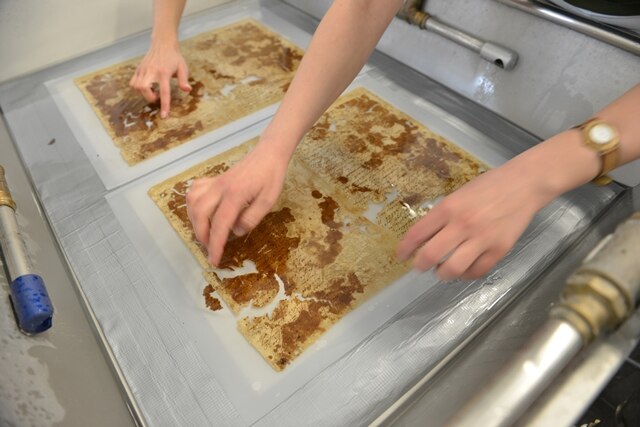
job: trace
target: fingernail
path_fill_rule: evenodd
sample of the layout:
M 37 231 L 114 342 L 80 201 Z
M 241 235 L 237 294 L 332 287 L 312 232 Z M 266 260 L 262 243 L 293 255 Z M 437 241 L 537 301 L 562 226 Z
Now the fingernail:
M 237 226 L 232 229 L 233 233 L 238 237 L 244 236 L 246 234 L 246 230 L 243 228 L 239 226 Z
M 160 113 L 162 119 L 163 119 L 167 118 L 168 114 L 166 111 L 161 111 L 161 115 Z

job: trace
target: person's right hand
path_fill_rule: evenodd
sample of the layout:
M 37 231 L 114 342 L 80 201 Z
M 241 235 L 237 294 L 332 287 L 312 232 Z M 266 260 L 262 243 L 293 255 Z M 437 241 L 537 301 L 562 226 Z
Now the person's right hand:
M 154 44 L 143 58 L 130 81 L 130 86 L 141 93 L 148 102 L 155 102 L 160 98 L 160 114 L 161 118 L 166 118 L 170 112 L 171 90 L 171 79 L 175 76 L 178 81 L 178 86 L 182 91 L 187 92 L 191 91 L 191 87 L 188 82 L 188 67 L 183 57 L 180 52 L 177 40 L 174 44 Z M 159 94 L 152 89 L 155 82 L 158 86 L 159 90 Z
M 242 236 L 254 229 L 275 204 L 282 190 L 287 168 L 289 156 L 276 151 L 272 146 L 260 143 L 239 162 L 226 172 L 216 177 L 195 180 L 186 196 L 187 210 L 197 240 L 208 248 L 208 262 L 215 266 L 219 264 L 230 230 L 237 236 Z

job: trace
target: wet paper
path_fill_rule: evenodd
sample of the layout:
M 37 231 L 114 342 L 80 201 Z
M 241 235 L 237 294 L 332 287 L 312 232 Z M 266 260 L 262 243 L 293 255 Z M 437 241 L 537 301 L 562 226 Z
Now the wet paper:
M 418 220 L 422 205 L 452 191 L 482 171 L 484 165 L 365 89 L 356 89 L 338 100 L 323 116 L 303 140 L 291 162 L 281 197 L 259 226 L 246 236 L 229 238 L 218 270 L 210 271 L 206 259 L 206 252 L 195 240 L 186 212 L 185 195 L 194 178 L 221 174 L 242 158 L 257 143 L 254 139 L 200 164 L 150 189 L 149 194 L 199 261 L 210 285 L 238 317 L 238 329 L 274 369 L 282 370 L 342 317 L 409 270 L 409 264 L 397 262 L 393 253 L 401 236 L 411 224 Z
M 124 159 L 130 166 L 191 140 L 198 136 L 223 126 L 280 101 L 291 81 L 303 54 L 302 50 L 254 20 L 246 19 L 230 25 L 204 33 L 181 42 L 181 51 L 189 66 L 191 91 L 185 94 L 172 82 L 171 114 L 167 119 L 159 119 L 159 103 L 147 103 L 141 95 L 130 88 L 129 83 L 141 58 L 137 58 L 78 78 L 74 81 L 89 102 Z

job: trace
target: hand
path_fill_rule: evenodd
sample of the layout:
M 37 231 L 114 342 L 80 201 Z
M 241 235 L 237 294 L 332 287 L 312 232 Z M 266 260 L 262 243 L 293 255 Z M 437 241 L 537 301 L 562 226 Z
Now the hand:
M 170 44 L 154 44 L 143 58 L 130 82 L 130 86 L 141 93 L 148 102 L 156 102 L 160 98 L 161 107 L 160 112 L 161 118 L 167 118 L 170 110 L 171 92 L 171 79 L 175 76 L 178 81 L 178 86 L 182 91 L 187 92 L 191 91 L 191 87 L 188 82 L 188 78 L 189 74 L 187 65 L 179 50 L 177 42 Z M 157 83 L 159 88 L 159 95 L 152 89 L 153 83 Z
M 512 247 L 531 221 L 535 213 L 555 196 L 541 177 L 540 168 L 533 165 L 526 167 L 516 160 L 482 174 L 445 198 L 413 226 L 409 230 L 397 248 L 397 255 L 400 260 L 406 260 L 415 252 L 413 264 L 416 269 L 425 271 L 436 265 L 436 273 L 441 279 L 448 280 L 460 277 L 467 279 L 477 278 L 487 273 Z
M 267 145 L 259 143 L 248 155 L 226 172 L 216 177 L 195 180 L 186 196 L 187 209 L 197 240 L 208 248 L 208 262 L 215 266 L 219 263 L 230 231 L 239 236 L 245 235 L 257 226 L 274 205 L 282 189 L 289 157 L 280 154 Z

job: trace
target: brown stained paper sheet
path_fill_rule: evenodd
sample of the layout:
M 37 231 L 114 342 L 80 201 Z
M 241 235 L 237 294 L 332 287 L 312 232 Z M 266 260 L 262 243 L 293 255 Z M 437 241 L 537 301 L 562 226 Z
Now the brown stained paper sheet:
M 89 102 L 127 163 L 133 165 L 280 101 L 292 79 L 303 54 L 302 50 L 266 28 L 255 20 L 247 19 L 197 36 L 181 42 L 181 51 L 189 66 L 192 91 L 185 94 L 172 84 L 171 112 L 169 118 L 163 120 L 159 119 L 159 103 L 147 103 L 141 95 L 128 86 L 141 57 L 77 78 L 75 82 Z
M 401 237 L 415 220 L 420 206 L 452 192 L 488 168 L 483 163 L 364 88 L 358 88 L 338 99 L 308 133 L 296 152 L 296 156 L 319 174 L 330 180 L 332 185 L 347 193 L 350 201 L 363 211 L 372 203 L 382 203 L 382 208 L 375 221 Z
M 256 229 L 246 236 L 229 238 L 220 266 L 221 270 L 235 270 L 252 261 L 257 271 L 223 279 L 214 272 L 204 273 L 212 286 L 207 293 L 214 289 L 235 314 L 246 306 L 263 307 L 275 299 L 282 285 L 284 294 L 270 314 L 240 318 L 237 325 L 240 331 L 274 369 L 282 370 L 344 315 L 408 271 L 409 265 L 395 261 L 394 252 L 401 233 L 418 218 L 407 208 L 448 193 L 478 174 L 486 167 L 472 157 L 366 90 L 356 89 L 338 100 L 323 116 L 303 140 L 289 167 L 282 194 L 277 204 Z M 204 268 L 208 268 L 205 251 L 195 240 L 186 213 L 185 194 L 193 179 L 222 173 L 244 156 L 257 141 L 252 140 L 198 165 L 152 188 L 149 193 Z M 376 225 L 363 216 L 370 204 L 379 204 L 381 208 Z

